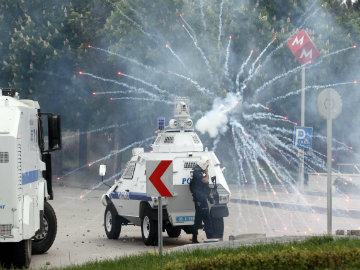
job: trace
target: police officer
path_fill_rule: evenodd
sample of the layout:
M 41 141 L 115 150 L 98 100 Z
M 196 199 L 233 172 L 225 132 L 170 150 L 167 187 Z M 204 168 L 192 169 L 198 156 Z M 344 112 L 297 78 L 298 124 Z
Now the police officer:
M 190 189 L 193 196 L 193 200 L 195 205 L 195 220 L 193 228 L 193 234 L 192 243 L 199 243 L 197 239 L 198 229 L 202 227 L 202 222 L 204 222 L 204 227 L 207 237 L 207 238 L 211 237 L 211 231 L 212 231 L 208 205 L 207 200 L 210 194 L 209 181 L 208 169 L 209 163 L 209 158 L 203 155 L 194 168 L 192 179 L 190 183 Z

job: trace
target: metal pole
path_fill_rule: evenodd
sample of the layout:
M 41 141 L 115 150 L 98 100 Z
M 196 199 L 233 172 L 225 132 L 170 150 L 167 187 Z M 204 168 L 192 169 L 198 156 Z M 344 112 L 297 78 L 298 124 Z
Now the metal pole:
M 302 70 L 302 81 L 301 104 L 301 126 L 305 127 L 305 81 L 306 83 L 305 76 L 305 67 L 303 67 Z M 299 175 L 300 187 L 300 191 L 303 192 L 304 190 L 304 149 L 300 149 L 300 164 Z
M 163 223 L 162 206 L 162 198 L 160 195 L 158 198 L 158 241 L 159 255 L 162 255 L 163 245 L 162 228 Z
M 329 118 L 327 121 L 327 172 L 327 223 L 327 234 L 331 236 L 332 230 L 332 178 L 331 180 L 332 176 L 332 149 L 332 120 Z

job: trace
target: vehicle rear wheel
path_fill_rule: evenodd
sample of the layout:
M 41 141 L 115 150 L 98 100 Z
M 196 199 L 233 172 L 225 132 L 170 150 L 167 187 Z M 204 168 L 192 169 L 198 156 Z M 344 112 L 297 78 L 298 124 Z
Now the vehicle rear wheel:
M 114 206 L 110 204 L 109 203 L 106 207 L 104 217 L 104 226 L 106 234 L 109 240 L 110 239 L 118 239 L 121 231 L 121 217 L 118 215 L 116 210 Z
M 11 248 L 11 256 L 10 263 L 13 267 L 20 268 L 28 268 L 30 264 L 31 260 L 32 248 L 32 240 L 28 239 L 30 240 L 24 240 L 20 242 L 16 243 L 12 243 L 10 244 Z
M 56 215 L 52 207 L 49 203 L 45 201 L 44 203 L 43 226 L 42 230 L 38 232 L 37 233 L 34 237 L 32 241 L 32 253 L 35 254 L 42 254 L 49 250 L 53 243 L 55 239 L 57 232 L 57 220 Z
M 213 232 L 212 237 L 214 238 L 218 238 L 222 239 L 223 238 L 224 228 L 224 221 L 223 217 L 219 218 L 212 218 L 212 226 Z
M 145 245 L 156 245 L 158 240 L 158 228 L 157 223 L 156 221 L 151 219 L 150 211 L 148 210 L 146 211 L 145 212 L 144 216 L 141 220 L 141 228 L 143 243 L 144 241 Z
M 166 228 L 167 233 L 169 237 L 174 238 L 176 238 L 180 236 L 181 232 L 181 227 L 178 227 L 170 226 Z

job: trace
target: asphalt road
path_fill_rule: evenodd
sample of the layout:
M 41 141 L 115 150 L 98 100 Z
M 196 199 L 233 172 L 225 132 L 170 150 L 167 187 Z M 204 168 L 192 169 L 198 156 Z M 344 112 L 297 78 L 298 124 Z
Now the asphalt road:
M 98 190 L 90 191 L 79 188 L 54 186 L 55 199 L 50 202 L 56 212 L 58 223 L 58 232 L 54 243 L 50 250 L 44 254 L 32 256 L 31 269 L 37 269 L 44 267 L 64 266 L 74 264 L 80 264 L 92 260 L 100 260 L 145 252 L 155 252 L 157 247 L 147 246 L 142 242 L 140 226 L 124 226 L 121 231 L 120 238 L 116 240 L 109 240 L 106 236 L 103 225 L 104 213 L 105 207 L 101 204 L 100 199 L 104 191 Z M 186 235 L 183 231 L 179 238 L 174 239 L 168 237 L 164 232 L 164 247 L 165 249 L 191 243 L 191 235 Z M 201 231 L 199 239 L 203 241 L 206 235 Z
M 50 202 L 56 213 L 58 221 L 58 231 L 56 239 L 52 247 L 46 254 L 38 255 L 33 255 L 30 269 L 49 268 L 84 263 L 91 260 L 101 260 L 146 252 L 156 252 L 157 247 L 145 246 L 141 238 L 140 227 L 132 226 L 123 226 L 119 240 L 108 240 L 105 234 L 103 224 L 104 207 L 99 200 L 106 189 L 92 191 L 78 187 L 71 187 L 55 185 L 54 190 L 56 199 Z M 293 236 L 320 235 L 326 233 L 326 212 L 317 210 L 326 207 L 326 196 L 317 194 L 309 194 L 305 195 L 282 193 L 281 190 L 274 192 L 263 190 L 255 190 L 250 187 L 244 190 L 238 190 L 232 186 L 232 201 L 229 205 L 230 215 L 225 221 L 224 241 L 229 240 L 229 235 L 264 234 L 269 237 L 282 236 Z M 334 194 L 334 208 L 341 210 L 345 215 L 333 216 L 333 230 L 340 229 L 359 229 L 360 219 L 351 215 L 352 211 L 360 211 L 360 199 L 350 198 Z M 191 236 L 183 232 L 178 239 L 169 238 L 164 232 L 164 250 L 190 244 Z M 199 237 L 200 242 L 204 242 L 206 238 L 204 232 L 200 232 Z M 348 210 L 349 215 L 345 216 Z

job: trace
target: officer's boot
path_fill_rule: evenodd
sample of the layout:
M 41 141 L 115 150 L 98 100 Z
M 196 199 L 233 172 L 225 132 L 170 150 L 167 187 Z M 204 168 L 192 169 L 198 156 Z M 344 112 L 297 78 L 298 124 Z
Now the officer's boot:
M 199 243 L 197 239 L 197 234 L 193 234 L 192 241 L 192 243 L 197 244 L 195 243 Z

